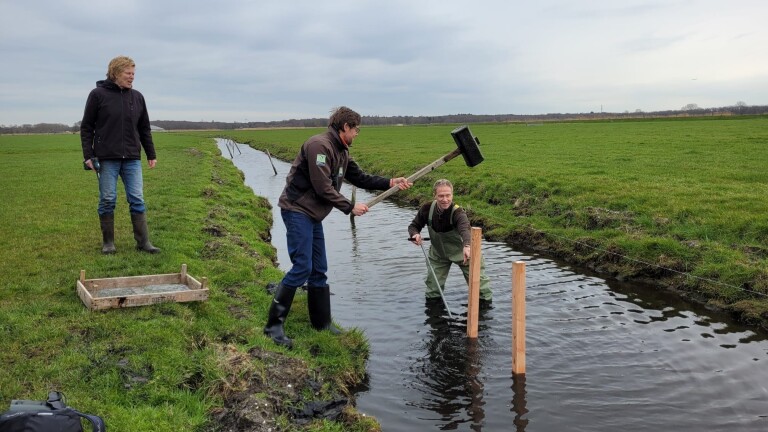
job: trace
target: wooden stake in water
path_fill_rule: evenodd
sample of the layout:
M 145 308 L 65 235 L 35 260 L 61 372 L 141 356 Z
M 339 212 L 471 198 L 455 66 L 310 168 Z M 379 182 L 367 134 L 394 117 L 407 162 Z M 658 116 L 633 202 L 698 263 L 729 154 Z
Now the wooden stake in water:
M 470 338 L 478 338 L 479 305 L 479 292 L 482 254 L 481 248 L 482 236 L 482 230 L 474 226 L 471 230 L 471 237 L 469 275 L 469 292 L 468 307 L 467 330 L 467 336 Z
M 512 373 L 524 375 L 526 373 L 525 356 L 525 263 L 521 261 L 513 262 L 512 271 L 513 282 L 512 293 L 512 305 L 513 309 L 512 320 Z

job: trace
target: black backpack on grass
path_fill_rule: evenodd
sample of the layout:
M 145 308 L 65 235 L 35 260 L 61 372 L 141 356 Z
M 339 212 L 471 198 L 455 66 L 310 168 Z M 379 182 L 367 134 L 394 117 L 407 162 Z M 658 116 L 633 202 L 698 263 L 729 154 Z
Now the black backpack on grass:
M 65 405 L 63 396 L 59 391 L 50 392 L 46 401 L 21 400 L 12 400 L 8 411 L 0 415 L 0 431 L 5 432 L 83 432 L 81 417 L 86 419 L 92 423 L 92 432 L 105 432 L 106 428 L 103 420 L 98 416 L 82 413 Z

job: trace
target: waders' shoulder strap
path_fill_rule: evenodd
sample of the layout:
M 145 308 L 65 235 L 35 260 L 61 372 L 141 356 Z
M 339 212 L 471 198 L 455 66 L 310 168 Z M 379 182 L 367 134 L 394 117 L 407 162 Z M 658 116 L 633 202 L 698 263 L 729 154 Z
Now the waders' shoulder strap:
M 428 215 L 428 218 L 427 225 L 430 229 L 432 226 L 432 220 L 435 208 L 436 208 L 437 201 L 436 200 L 432 202 Z

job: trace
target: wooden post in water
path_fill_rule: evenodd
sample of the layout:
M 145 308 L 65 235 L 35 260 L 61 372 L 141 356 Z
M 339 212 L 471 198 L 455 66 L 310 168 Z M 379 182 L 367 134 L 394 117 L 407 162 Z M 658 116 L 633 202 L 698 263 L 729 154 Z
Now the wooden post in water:
M 478 337 L 479 303 L 479 294 L 482 252 L 481 251 L 482 231 L 479 227 L 471 227 L 471 240 L 469 278 L 469 291 L 467 323 L 467 336 L 473 339 Z
M 513 336 L 512 343 L 512 371 L 513 375 L 523 375 L 526 373 L 525 356 L 525 263 L 521 261 L 515 261 L 512 267 L 513 284 L 512 291 L 512 305 L 513 309 L 512 320 L 512 332 Z

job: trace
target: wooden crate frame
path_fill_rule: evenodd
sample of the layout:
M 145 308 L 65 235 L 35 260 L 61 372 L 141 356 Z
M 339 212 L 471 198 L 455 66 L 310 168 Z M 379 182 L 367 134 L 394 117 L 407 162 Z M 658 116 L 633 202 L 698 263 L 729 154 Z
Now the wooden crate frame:
M 85 305 L 92 310 L 99 310 L 140 306 L 169 302 L 180 302 L 203 301 L 208 299 L 209 291 L 207 287 L 207 278 L 204 277 L 199 281 L 187 273 L 187 264 L 182 264 L 180 273 L 94 279 L 85 279 L 85 270 L 81 270 L 79 279 L 76 283 L 77 294 Z M 185 285 L 190 289 L 180 291 L 139 294 L 120 296 L 94 297 L 99 290 L 118 288 L 131 288 L 163 284 L 176 284 Z

